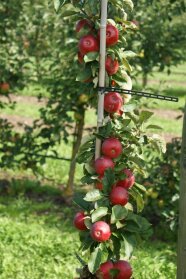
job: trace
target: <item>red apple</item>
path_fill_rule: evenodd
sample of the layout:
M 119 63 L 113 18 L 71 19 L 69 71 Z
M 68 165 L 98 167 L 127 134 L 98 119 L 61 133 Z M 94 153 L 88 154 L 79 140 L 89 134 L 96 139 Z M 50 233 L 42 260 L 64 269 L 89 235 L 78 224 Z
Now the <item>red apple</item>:
M 91 21 L 90 21 L 87 19 L 83 19 L 79 20 L 76 24 L 76 31 L 77 33 L 81 31 L 83 29 L 87 29 L 89 32 L 92 28 L 92 24 Z
M 90 52 L 94 52 L 99 51 L 99 44 L 96 38 L 92 35 L 86 35 L 84 36 L 80 39 L 78 47 L 79 47 L 79 50 L 82 55 L 84 55 Z
M 115 158 L 119 157 L 122 152 L 122 145 L 120 141 L 118 139 L 114 138 L 109 138 L 105 140 L 103 141 L 105 142 L 103 142 L 101 150 L 104 155 L 110 158 Z
M 114 164 L 112 160 L 109 158 L 105 156 L 103 156 L 101 157 L 97 159 L 96 158 L 95 165 L 95 169 L 96 173 L 103 176 L 106 169 L 111 168 L 113 169 L 114 168 Z
M 110 274 L 110 270 L 113 269 L 114 265 L 113 265 L 112 261 L 108 261 L 100 265 L 100 268 L 98 272 L 101 278 L 104 279 L 112 279 L 111 275 Z
M 110 197 L 110 202 L 114 205 L 121 205 L 123 206 L 127 204 L 129 198 L 127 190 L 121 187 L 115 186 L 117 187 L 115 187 L 111 190 Z
M 132 270 L 131 266 L 128 262 L 123 260 L 119 260 L 118 262 L 114 263 L 114 269 L 117 269 L 119 272 L 120 273 L 113 278 L 117 279 L 130 279 L 132 275 Z
M 10 87 L 9 83 L 5 82 L 4 82 L 0 84 L 0 91 L 3 93 L 8 93 L 9 89 L 10 91 Z
M 91 236 L 95 241 L 102 242 L 106 241 L 110 238 L 111 234 L 110 226 L 105 222 L 103 221 L 98 221 L 94 223 L 91 228 Z
M 116 186 L 122 187 L 126 189 L 127 189 L 133 186 L 135 182 L 135 177 L 131 170 L 127 169 L 124 169 L 123 171 L 126 175 L 127 177 L 124 179 L 117 182 Z
M 85 216 L 84 212 L 80 212 L 76 213 L 76 214 L 74 218 L 74 222 L 73 220 L 74 226 L 79 230 L 83 230 L 81 231 L 87 230 L 87 227 L 86 227 L 84 222 Z
M 118 112 L 121 108 L 123 104 L 123 100 L 119 93 L 115 92 L 109 92 L 105 95 L 104 100 L 104 107 L 105 111 L 109 112 L 110 113 L 114 113 Z
M 107 24 L 106 31 L 106 45 L 109 46 L 115 45 L 118 41 L 119 37 L 119 33 L 118 29 L 114 26 L 110 24 Z M 98 37 L 100 40 L 100 29 L 98 32 Z
M 109 56 L 106 58 L 106 62 L 105 64 L 107 73 L 109 74 L 107 75 L 112 75 L 116 74 L 119 68 L 119 64 L 118 60 L 114 59 L 114 61 L 111 56 Z

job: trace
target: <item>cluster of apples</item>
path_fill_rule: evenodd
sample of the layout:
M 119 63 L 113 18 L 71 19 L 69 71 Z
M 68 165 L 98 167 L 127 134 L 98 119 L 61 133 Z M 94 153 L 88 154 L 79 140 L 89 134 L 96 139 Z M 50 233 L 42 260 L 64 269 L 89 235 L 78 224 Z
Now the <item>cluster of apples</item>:
M 94 27 L 93 23 L 87 19 L 82 19 L 77 22 L 76 27 L 76 32 L 81 34 L 85 29 L 87 33 L 87 34 L 81 37 L 79 41 L 78 48 L 79 49 L 78 56 L 78 62 L 82 64 L 84 60 L 84 56 L 90 52 L 99 52 L 100 30 L 96 30 Z M 119 33 L 118 28 L 111 24 L 107 24 L 106 31 L 106 46 L 109 47 L 114 45 L 118 43 L 119 37 Z M 110 77 L 111 76 L 118 72 L 119 67 L 119 63 L 117 59 L 113 59 L 110 55 L 107 55 L 105 65 L 107 73 Z
M 99 180 L 96 184 L 96 188 L 100 190 L 103 190 L 103 185 L 101 181 L 103 178 L 106 169 L 110 168 L 114 169 L 115 164 L 114 163 L 112 159 L 116 159 L 117 158 L 121 155 L 123 150 L 121 142 L 116 138 L 109 138 L 104 140 L 102 144 L 101 151 L 103 155 L 95 161 L 95 169 L 96 173 L 99 175 Z M 117 181 L 117 182 L 113 187 L 111 190 L 109 198 L 112 205 L 120 205 L 125 206 L 128 202 L 129 197 L 128 193 L 128 189 L 132 187 L 133 186 L 135 181 L 135 177 L 131 170 L 130 170 L 126 168 L 122 171 L 126 176 L 126 178 L 122 180 Z
M 103 178 L 106 169 L 110 168 L 114 169 L 115 164 L 112 160 L 117 158 L 122 154 L 123 150 L 121 142 L 116 138 L 109 138 L 104 140 L 102 144 L 101 151 L 103 155 L 95 161 L 95 171 L 99 176 L 99 180 L 96 184 L 96 188 L 102 191 L 103 189 L 103 185 L 101 181 Z M 122 180 L 117 181 L 115 185 L 113 185 L 109 196 L 109 200 L 111 205 L 118 205 L 125 206 L 128 202 L 129 199 L 128 190 L 130 188 L 134 185 L 135 179 L 134 175 L 131 170 L 125 168 L 122 172 L 127 176 Z M 91 225 L 90 234 L 93 240 L 99 242 L 104 242 L 110 239 L 111 235 L 111 231 L 110 224 L 104 221 L 98 221 Z M 122 261 L 118 261 L 120 262 L 114 264 L 111 262 L 107 262 L 100 266 L 100 272 L 102 272 L 103 276 L 102 278 L 106 278 L 109 279 L 109 267 L 112 265 L 111 269 L 119 268 L 120 272 L 116 278 L 118 279 L 122 278 L 126 278 L 126 279 L 130 278 L 132 270 L 128 262 Z M 82 231 L 87 230 L 85 223 L 86 216 L 84 212 L 79 212 L 75 215 L 74 222 L 74 226 L 78 229 Z M 119 267 L 116 267 L 118 263 Z M 125 268 L 127 264 L 128 268 Z

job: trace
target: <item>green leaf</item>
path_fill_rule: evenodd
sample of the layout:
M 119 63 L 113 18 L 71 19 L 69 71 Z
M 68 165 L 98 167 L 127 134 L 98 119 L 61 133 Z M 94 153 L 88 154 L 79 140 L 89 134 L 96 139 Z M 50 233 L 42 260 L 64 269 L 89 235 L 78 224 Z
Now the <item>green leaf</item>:
M 92 72 L 90 66 L 89 68 L 88 66 L 83 69 L 84 70 L 79 71 L 79 72 L 76 78 L 76 81 L 81 81 L 83 82 L 87 80 L 92 76 Z
M 124 227 L 126 225 L 124 224 L 119 221 L 117 221 L 116 224 L 116 228 L 119 229 Z
M 136 182 L 135 181 L 135 185 L 132 187 L 136 187 L 140 190 L 144 192 L 148 191 L 145 189 L 147 188 L 142 185 Z
M 128 213 L 127 209 L 120 205 L 116 205 L 112 207 L 111 222 L 111 224 L 113 224 L 120 220 L 121 220 L 125 219 Z
M 73 200 L 74 203 L 80 207 L 85 210 L 89 210 L 90 208 L 90 204 L 86 201 L 83 199 L 84 194 L 83 196 L 83 194 L 79 194 L 75 196 Z
M 162 130 L 162 127 L 161 127 L 157 125 L 149 125 L 145 128 L 148 129 L 154 129 L 152 130 L 157 129 Z
M 84 184 L 88 184 L 89 185 L 94 183 L 95 181 L 95 179 L 91 179 L 93 178 L 87 175 L 85 175 L 85 176 L 81 178 L 81 183 Z
M 133 187 L 129 190 L 129 194 L 133 197 L 136 202 L 137 208 L 137 212 L 141 212 L 143 210 L 144 206 L 144 201 L 142 196 L 138 190 Z
M 132 51 L 124 51 L 123 54 L 125 58 L 132 58 L 137 56 L 137 54 Z
M 143 111 L 140 113 L 139 122 L 141 124 L 142 124 L 146 122 L 151 118 L 154 113 L 149 111 Z
M 113 235 L 112 234 L 112 239 L 111 237 L 113 244 L 113 249 L 114 257 L 116 257 L 116 260 L 119 260 L 120 256 L 121 243 L 119 238 L 118 240 L 118 237 L 117 237 Z
M 78 12 L 74 10 L 75 11 L 69 10 L 64 10 L 61 14 L 62 17 L 67 17 L 77 14 Z
M 61 1 L 59 0 L 53 0 L 54 2 L 54 7 L 56 12 L 58 12 L 61 6 Z
M 149 137 L 149 140 L 152 146 L 160 153 L 165 153 L 166 151 L 166 144 L 165 140 L 158 135 L 154 135 L 151 137 Z
M 130 211 L 126 219 L 126 223 L 125 230 L 129 231 L 130 232 L 136 232 L 142 235 L 140 236 L 145 239 L 149 237 L 152 233 L 152 231 L 151 224 L 145 218 L 131 212 Z
M 97 52 L 91 52 L 87 53 L 84 57 L 84 59 L 85 63 L 93 61 L 98 59 L 99 55 L 99 53 Z
M 125 250 L 125 251 L 126 256 L 129 260 L 131 257 L 134 249 L 135 243 L 136 245 L 134 237 L 132 235 L 130 236 L 126 234 L 125 235 L 123 234 L 122 236 L 124 240 Z
M 102 253 L 100 248 L 98 245 L 97 249 L 96 247 L 92 253 L 91 252 L 90 258 L 88 262 L 88 267 L 90 272 L 93 274 L 99 269 L 101 263 Z
M 130 9 L 133 10 L 134 6 L 133 2 L 131 1 L 133 0 L 123 0 L 124 4 L 127 4 L 125 5 L 129 6 Z
M 86 229 L 90 229 L 92 225 L 91 220 L 90 222 L 90 218 L 88 215 L 84 220 L 85 226 L 88 228 Z
M 133 103 L 129 104 L 125 104 L 124 106 L 124 110 L 126 114 L 126 112 L 131 112 L 135 110 L 137 106 L 137 103 Z
M 103 217 L 107 215 L 108 209 L 107 207 L 100 207 L 96 209 L 92 214 L 91 218 L 93 223 L 99 220 Z
M 105 171 L 103 181 L 102 179 L 103 185 L 103 191 L 106 193 L 110 192 L 110 190 L 113 185 L 115 181 L 115 176 L 114 171 L 110 168 Z
M 123 57 L 122 61 L 125 68 L 130 72 L 132 71 L 132 68 L 126 58 Z
M 102 193 L 98 190 L 96 189 L 92 189 L 94 190 L 89 191 L 84 198 L 85 201 L 92 202 L 99 200 L 103 197 Z

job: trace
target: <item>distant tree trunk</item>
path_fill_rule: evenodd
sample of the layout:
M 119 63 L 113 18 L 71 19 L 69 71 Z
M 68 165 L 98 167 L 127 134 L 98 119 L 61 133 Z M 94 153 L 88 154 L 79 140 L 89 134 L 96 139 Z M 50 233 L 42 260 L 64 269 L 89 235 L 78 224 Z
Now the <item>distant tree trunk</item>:
M 142 85 L 144 89 L 145 86 L 146 87 L 148 80 L 147 73 L 143 73 Z
M 178 239 L 178 247 L 177 268 L 177 279 L 185 279 L 186 277 L 186 106 L 185 104 L 185 109 L 183 127 L 182 141 L 181 160 L 181 176 L 180 187 L 179 216 L 179 220 Z
M 70 162 L 69 176 L 66 189 L 65 188 L 64 194 L 65 198 L 69 199 L 70 200 L 74 193 L 73 184 L 74 184 L 74 180 L 76 165 L 76 156 L 80 147 L 83 134 L 84 122 L 85 115 L 85 111 L 83 111 L 82 114 L 82 118 L 77 122 L 76 123 L 74 139 L 72 150 L 71 163 Z

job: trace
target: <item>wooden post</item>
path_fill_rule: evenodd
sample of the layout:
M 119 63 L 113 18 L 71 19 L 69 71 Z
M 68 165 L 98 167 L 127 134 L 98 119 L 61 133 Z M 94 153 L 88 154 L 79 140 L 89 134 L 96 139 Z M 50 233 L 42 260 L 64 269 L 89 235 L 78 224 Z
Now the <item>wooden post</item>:
M 104 87 L 105 85 L 105 66 L 106 46 L 106 35 L 107 15 L 107 10 L 108 0 L 102 0 L 101 3 L 101 13 L 100 32 L 100 58 L 99 77 L 99 87 Z M 104 115 L 104 94 L 101 94 L 101 92 L 99 92 L 98 97 L 98 109 L 97 126 L 97 130 L 103 125 Z M 101 141 L 100 139 L 96 139 L 95 158 L 96 159 L 100 157 Z
M 179 215 L 179 219 L 178 240 L 178 245 L 177 266 L 177 279 L 186 279 L 186 106 L 185 104 L 185 109 L 183 125 L 182 143 L 181 156 L 181 171 L 180 192 L 180 196 Z

